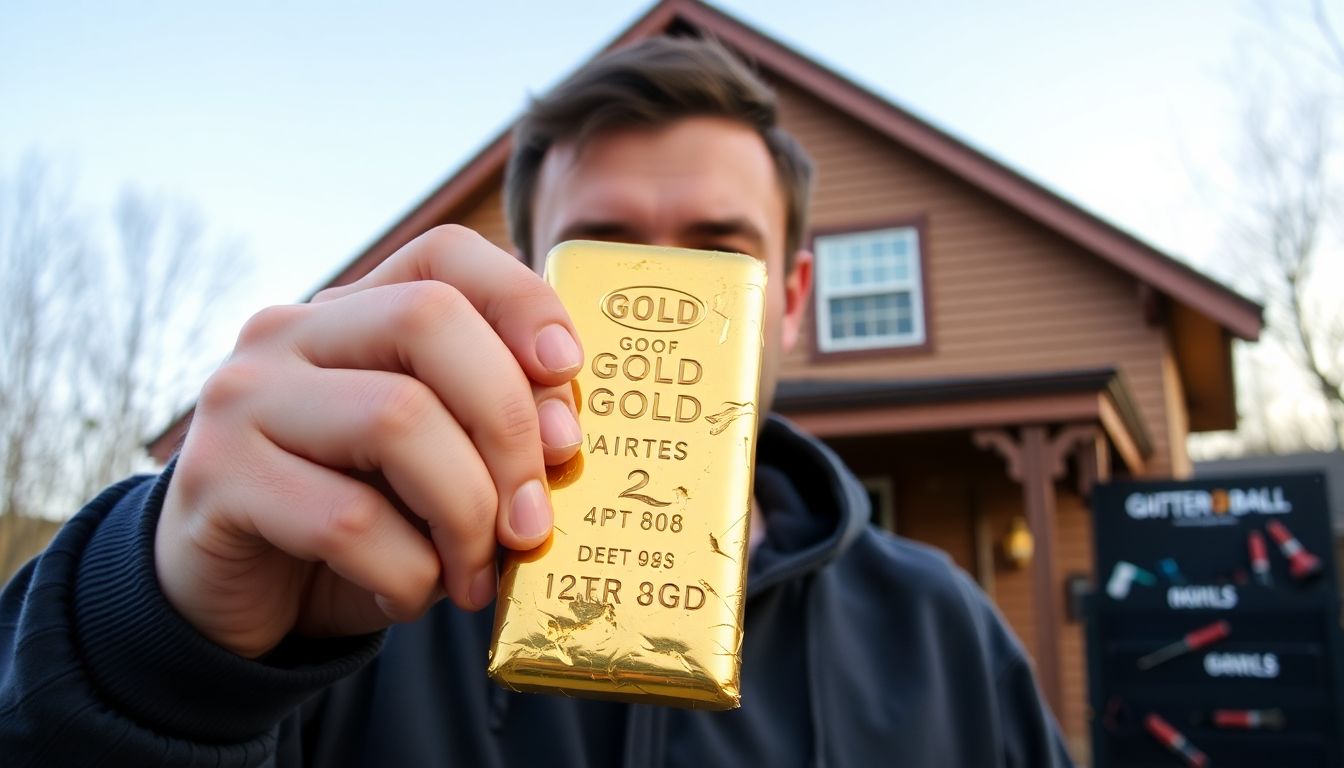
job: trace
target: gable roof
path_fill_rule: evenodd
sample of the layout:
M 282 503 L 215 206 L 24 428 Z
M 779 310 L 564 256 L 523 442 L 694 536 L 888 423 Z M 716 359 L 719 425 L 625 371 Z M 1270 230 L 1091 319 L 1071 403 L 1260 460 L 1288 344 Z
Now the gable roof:
M 662 0 L 603 50 L 621 47 L 666 32 L 712 35 L 757 63 L 759 67 L 791 83 L 997 199 L 1160 291 L 1201 312 L 1239 339 L 1256 340 L 1262 326 L 1260 306 L 1044 188 L 890 102 L 743 23 L 696 0 Z M 477 200 L 483 184 L 502 173 L 511 147 L 506 129 L 330 281 L 331 286 L 358 279 L 410 239 Z
M 745 24 L 696 0 L 661 0 L 602 50 L 619 48 L 659 34 L 695 34 L 713 37 L 755 62 L 759 69 L 806 91 L 825 104 L 854 119 L 1129 274 L 1142 284 L 1195 310 L 1233 337 L 1256 340 L 1262 327 L 1262 307 L 1059 196 L 852 81 Z M 511 149 L 510 128 L 506 128 L 325 283 L 324 287 L 350 283 L 364 276 L 408 241 L 441 222 L 455 220 L 475 206 L 502 177 Z M 190 412 L 178 419 L 150 444 L 151 453 L 164 461 L 185 432 Z

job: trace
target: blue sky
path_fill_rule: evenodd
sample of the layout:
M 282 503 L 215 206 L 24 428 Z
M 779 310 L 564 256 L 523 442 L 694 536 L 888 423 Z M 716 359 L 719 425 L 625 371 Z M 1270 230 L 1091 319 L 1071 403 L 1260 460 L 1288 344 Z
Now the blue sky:
M 94 210 L 125 184 L 193 201 L 217 234 L 241 240 L 256 263 L 254 284 L 235 310 L 237 321 L 262 305 L 297 299 L 346 262 L 518 114 L 528 93 L 543 90 L 591 55 L 646 9 L 649 2 L 238 2 L 228 3 L 9 1 L 0 6 L 0 170 L 8 174 L 27 151 L 38 150 L 77 179 L 80 197 Z M 1239 106 L 1233 88 L 1264 29 L 1256 4 L 1197 0 L 1109 2 L 815 2 L 723 0 L 717 6 L 836 69 L 1084 207 L 1197 264 L 1217 263 L 1227 165 L 1233 154 Z

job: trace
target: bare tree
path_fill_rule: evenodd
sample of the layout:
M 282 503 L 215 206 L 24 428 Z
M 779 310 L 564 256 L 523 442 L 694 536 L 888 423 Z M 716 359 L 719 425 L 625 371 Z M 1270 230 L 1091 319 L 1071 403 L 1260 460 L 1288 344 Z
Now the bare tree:
M 1331 441 L 1338 445 L 1344 434 L 1344 314 L 1340 310 L 1336 289 L 1321 273 L 1321 261 L 1339 255 L 1330 241 L 1340 208 L 1330 164 L 1338 150 L 1331 133 L 1332 110 L 1326 96 L 1310 93 L 1300 95 L 1278 120 L 1258 109 L 1249 111 L 1246 120 L 1246 178 L 1255 204 L 1248 211 L 1242 227 L 1246 244 L 1262 255 L 1261 290 L 1266 304 L 1268 336 L 1283 349 L 1296 368 L 1305 375 L 1312 395 L 1321 401 L 1324 418 L 1329 422 Z
M 78 304 L 85 292 L 86 277 L 79 267 L 88 257 L 81 227 L 73 215 L 66 190 L 53 181 L 41 163 L 29 157 L 0 195 L 0 324 L 0 412 L 0 449 L 3 453 L 3 506 L 0 510 L 1 563 L 7 566 L 32 548 L 32 540 L 43 532 L 38 511 L 47 489 L 60 484 L 59 451 L 72 428 L 66 421 L 54 429 L 56 401 L 51 395 L 72 380 L 77 366 L 73 342 L 85 333 Z
M 59 179 L 46 162 L 30 156 L 11 178 L 0 179 L 0 361 L 0 484 L 0 575 L 5 577 L 55 530 L 52 520 L 73 512 L 80 502 L 111 481 L 148 464 L 142 445 L 197 388 L 209 363 L 197 352 L 199 339 L 223 297 L 247 270 L 237 250 L 207 243 L 200 219 L 187 208 L 127 191 L 118 199 L 108 227 L 99 228 L 100 219 L 81 215 L 70 197 L 70 184 Z
M 1329 449 L 1344 446 L 1344 310 L 1337 296 L 1344 269 L 1341 257 L 1341 164 L 1344 157 L 1337 133 L 1341 122 L 1341 88 L 1344 84 L 1344 50 L 1323 2 L 1315 1 L 1295 14 L 1277 5 L 1262 7 L 1270 36 L 1263 50 L 1268 58 L 1256 76 L 1241 76 L 1236 83 L 1243 105 L 1232 233 L 1238 284 L 1260 296 L 1266 307 L 1266 334 L 1256 347 L 1243 347 L 1241 414 L 1243 426 L 1235 452 L 1284 452 L 1310 448 Z M 1196 453 L 1208 454 L 1228 451 L 1210 450 L 1207 442 L 1191 445 Z

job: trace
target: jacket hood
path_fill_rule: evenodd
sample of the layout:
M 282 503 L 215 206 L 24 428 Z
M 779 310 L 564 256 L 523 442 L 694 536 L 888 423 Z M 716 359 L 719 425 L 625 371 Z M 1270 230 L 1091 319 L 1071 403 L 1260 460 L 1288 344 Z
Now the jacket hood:
M 766 518 L 766 538 L 753 554 L 749 567 L 748 596 L 755 594 L 778 582 L 819 569 L 849 549 L 866 528 L 872 514 L 867 492 L 834 452 L 818 440 L 804 433 L 786 419 L 776 414 L 770 414 L 761 433 L 758 445 L 754 492 Z M 796 483 L 792 478 L 808 477 L 807 483 Z

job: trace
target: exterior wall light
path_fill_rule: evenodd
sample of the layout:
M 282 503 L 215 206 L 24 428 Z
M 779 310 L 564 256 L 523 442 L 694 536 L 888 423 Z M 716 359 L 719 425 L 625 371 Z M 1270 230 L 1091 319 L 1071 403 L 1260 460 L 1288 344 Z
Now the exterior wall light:
M 1012 519 L 1009 530 L 1006 534 L 1002 542 L 1003 553 L 1007 562 L 1011 567 L 1019 569 L 1024 568 L 1032 559 L 1034 552 L 1034 538 L 1028 526 L 1024 516 L 1019 515 Z

